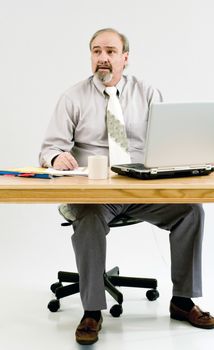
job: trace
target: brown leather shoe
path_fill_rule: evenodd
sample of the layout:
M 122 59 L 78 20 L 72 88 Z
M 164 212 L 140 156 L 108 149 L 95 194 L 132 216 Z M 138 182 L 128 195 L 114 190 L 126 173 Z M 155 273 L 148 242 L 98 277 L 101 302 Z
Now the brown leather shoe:
M 80 344 L 85 345 L 89 345 L 95 343 L 98 339 L 98 332 L 100 331 L 102 322 L 103 321 L 102 316 L 98 322 L 94 319 L 89 317 L 82 320 L 78 326 L 75 333 L 76 337 L 76 341 Z
M 183 320 L 187 321 L 192 325 L 199 328 L 210 329 L 214 328 L 214 317 L 211 316 L 209 312 L 203 312 L 198 306 L 194 305 L 192 309 L 188 312 L 181 309 L 176 306 L 171 302 L 170 305 L 170 316 L 172 319 L 179 320 Z

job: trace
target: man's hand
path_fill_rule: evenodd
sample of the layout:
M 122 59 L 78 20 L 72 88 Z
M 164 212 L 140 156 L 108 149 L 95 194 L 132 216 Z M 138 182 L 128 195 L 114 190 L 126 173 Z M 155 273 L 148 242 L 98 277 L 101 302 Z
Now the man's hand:
M 53 168 L 57 170 L 72 170 L 78 167 L 78 164 L 74 157 L 68 152 L 64 152 L 60 154 L 54 159 L 53 166 Z

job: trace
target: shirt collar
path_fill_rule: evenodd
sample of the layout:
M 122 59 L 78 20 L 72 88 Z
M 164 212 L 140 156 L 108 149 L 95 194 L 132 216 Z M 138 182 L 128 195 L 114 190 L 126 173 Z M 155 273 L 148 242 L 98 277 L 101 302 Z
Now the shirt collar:
M 105 95 L 104 90 L 105 92 L 105 88 L 106 88 L 98 78 L 94 75 L 92 79 L 94 84 L 98 90 L 101 94 Z M 127 76 L 123 75 L 120 80 L 116 86 L 117 89 L 119 93 L 119 97 L 120 96 L 122 92 L 127 80 Z

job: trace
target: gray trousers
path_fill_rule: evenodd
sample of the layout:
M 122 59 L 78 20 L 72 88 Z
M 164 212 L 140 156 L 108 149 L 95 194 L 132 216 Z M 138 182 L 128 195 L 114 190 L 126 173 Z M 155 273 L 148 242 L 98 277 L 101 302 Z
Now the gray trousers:
M 107 204 L 103 205 L 91 204 L 69 204 L 70 208 L 77 218 L 73 224 L 74 233 L 72 236 L 72 242 L 76 258 L 76 263 L 80 278 L 80 294 L 82 303 L 84 310 L 101 310 L 107 308 L 106 301 L 103 274 L 105 269 L 106 255 L 106 235 L 109 231 L 108 223 L 116 216 L 123 213 L 150 223 L 169 231 L 171 259 L 171 276 L 173 287 L 173 295 L 187 297 L 200 297 L 202 294 L 201 269 L 201 255 L 203 232 L 204 214 L 202 206 L 197 204 L 128 204 L 124 205 L 116 204 Z

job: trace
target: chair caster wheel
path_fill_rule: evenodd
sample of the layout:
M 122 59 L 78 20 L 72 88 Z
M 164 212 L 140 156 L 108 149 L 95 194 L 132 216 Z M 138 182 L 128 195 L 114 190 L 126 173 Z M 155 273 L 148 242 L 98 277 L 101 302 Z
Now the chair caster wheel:
M 118 317 L 122 314 L 123 310 L 122 305 L 118 304 L 116 304 L 112 306 L 110 310 L 110 314 L 114 317 Z
M 55 299 L 51 300 L 48 304 L 48 306 L 47 306 L 50 311 L 53 312 L 57 312 L 60 307 L 60 301 L 58 299 Z
M 60 282 L 55 282 L 57 283 L 53 283 L 50 287 L 51 291 L 55 294 L 56 289 L 60 287 L 62 287 L 62 283 Z
M 156 300 L 159 296 L 159 292 L 155 289 L 150 289 L 152 290 L 148 290 L 146 293 L 146 296 L 148 300 L 152 301 Z

